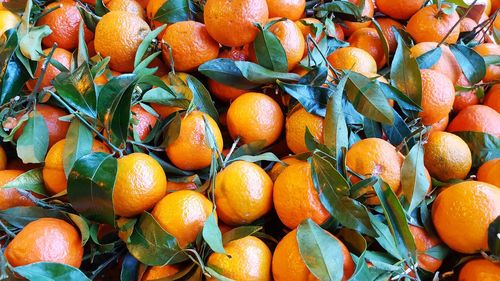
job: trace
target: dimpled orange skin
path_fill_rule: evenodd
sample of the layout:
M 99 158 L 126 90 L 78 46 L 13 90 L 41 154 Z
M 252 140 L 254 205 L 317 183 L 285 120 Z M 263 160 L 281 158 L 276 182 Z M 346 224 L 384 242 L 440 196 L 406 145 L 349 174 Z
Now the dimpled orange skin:
M 449 120 L 449 116 L 446 116 L 446 117 L 439 121 L 431 125 L 431 127 L 428 133 L 428 135 L 430 135 L 435 132 L 441 131 L 445 131 L 447 126 L 448 126 Z
M 26 197 L 20 194 L 16 188 L 0 188 L 0 210 L 4 210 L 15 207 L 24 206 L 34 206 L 35 204 L 30 200 Z M 0 170 L 0 187 L 5 185 L 13 180 L 20 175 L 25 172 L 21 170 Z
M 64 49 L 60 48 L 56 48 L 53 54 L 51 59 L 55 60 L 64 66 L 68 69 L 70 68 L 70 64 L 72 59 L 72 54 L 68 51 Z M 51 82 L 60 72 L 56 67 L 51 64 L 49 64 L 47 68 L 44 76 L 42 81 L 40 85 L 40 89 L 46 87 L 51 86 Z M 30 80 L 26 83 L 29 90 L 33 90 L 35 86 L 38 81 L 38 77 L 40 77 L 42 72 L 42 67 L 46 59 L 42 59 L 38 62 L 36 70 L 34 74 L 35 79 Z M 47 49 L 43 50 L 43 51 L 46 56 L 50 53 L 51 49 Z
M 181 190 L 167 195 L 160 201 L 156 205 L 151 214 L 162 227 L 165 230 L 176 238 L 180 247 L 184 248 L 195 240 L 198 235 L 203 228 L 205 222 L 210 214 L 212 213 L 213 205 L 204 195 L 195 191 L 187 190 Z
M 433 273 L 437 271 L 442 264 L 442 260 L 437 259 L 429 255 L 425 254 L 426 251 L 442 243 L 437 237 L 433 237 L 429 235 L 425 229 L 417 226 L 409 225 L 409 228 L 415 242 L 417 251 L 418 266 L 423 269 L 429 272 Z
M 474 105 L 479 103 L 479 99 L 477 95 L 475 90 L 470 90 L 472 91 L 458 91 L 457 90 L 456 95 L 454 100 L 453 109 L 454 112 L 458 112 L 471 105 Z M 465 75 L 461 75 L 457 84 L 459 86 L 466 87 L 470 87 L 471 85 L 467 78 L 466 79 Z
M 125 11 L 140 17 L 143 19 L 145 18 L 145 12 L 143 8 L 140 3 L 134 0 L 112 0 L 105 6 L 111 11 Z
M 438 195 L 432 206 L 432 219 L 434 226 L 442 241 L 455 251 L 462 253 L 471 254 L 479 251 L 488 249 L 488 226 L 496 217 L 500 215 L 500 189 L 493 185 L 477 181 L 466 181 L 448 187 Z
M 271 281 L 271 266 L 272 254 L 267 245 L 258 238 L 251 236 L 246 236 L 246 237 L 229 242 L 224 247 L 226 254 L 213 253 L 208 257 L 207 265 L 214 269 L 224 276 L 233 280 L 260 281 Z M 216 278 L 207 278 L 208 281 L 216 281 Z
M 4 253 L 5 257 L 11 266 L 16 267 L 38 262 L 52 262 L 61 263 L 78 268 L 82 262 L 83 252 L 83 247 L 81 241 L 80 234 L 74 226 L 62 220 L 53 218 L 41 218 L 26 225 L 7 246 Z
M 294 229 L 284 236 L 277 246 L 274 252 L 272 262 L 272 267 L 273 277 L 275 281 L 302 281 L 306 280 L 310 281 L 314 281 L 318 280 L 309 270 L 306 266 L 300 254 L 299 247 L 297 240 L 297 229 Z M 344 275 L 342 279 L 344 281 L 348 280 L 353 274 L 355 269 L 355 265 L 348 250 L 344 244 L 334 236 L 328 233 L 338 241 L 342 250 L 343 256 L 343 271 Z
M 217 58 L 219 51 L 219 45 L 208 33 L 204 24 L 193 21 L 181 21 L 168 26 L 162 40 L 166 42 L 168 45 L 162 45 L 162 51 L 164 60 L 170 63 L 170 57 L 169 46 L 171 49 L 175 70 L 180 71 L 192 71 L 198 68 L 198 66 L 210 60 Z
M 499 114 L 500 112 L 500 85 L 496 84 L 489 90 L 484 99 L 483 104 L 492 108 L 498 112 Z
M 450 123 L 447 129 L 450 132 L 456 132 L 467 131 L 480 132 L 487 133 L 500 138 L 500 114 L 493 109 L 487 106 L 483 105 L 472 105 L 460 111 Z
M 113 198 L 115 213 L 120 216 L 129 217 L 135 216 L 145 211 L 150 209 L 165 196 L 167 188 L 167 180 L 163 169 L 157 161 L 149 155 L 142 153 L 132 153 L 117 160 L 118 166 L 114 190 L 113 194 Z
M 293 164 L 299 163 L 303 163 L 305 161 L 292 157 L 287 157 L 280 160 L 287 165 L 283 165 L 283 164 L 279 162 L 275 163 L 271 169 L 268 173 L 272 181 L 274 182 L 281 173 L 282 172 L 283 172 L 285 168 Z
M 149 134 L 150 133 L 152 128 L 156 125 L 157 119 L 156 117 L 144 109 L 141 105 L 137 104 L 131 107 L 132 116 L 135 121 L 136 119 L 138 123 L 133 125 L 133 126 L 139 137 L 141 141 L 142 140 L 146 139 Z
M 473 50 L 477 52 L 479 54 L 484 57 L 487 56 L 496 56 L 500 55 L 500 48 L 498 45 L 491 43 L 484 43 L 474 47 Z M 500 66 L 496 65 L 488 65 L 487 68 L 485 77 L 483 79 L 484 82 L 489 82 L 500 79 Z
M 305 143 L 305 138 L 306 128 L 308 128 L 313 137 L 319 142 L 323 144 L 323 118 L 319 116 L 309 113 L 302 107 L 299 108 L 293 111 L 287 118 L 285 123 L 286 129 L 286 139 L 287 145 L 294 154 L 304 153 L 308 151 L 307 147 Z
M 318 224 L 324 223 L 330 216 L 328 212 L 324 207 L 320 201 L 319 196 L 314 186 L 311 175 L 311 167 L 309 163 L 304 162 L 290 165 L 279 175 L 274 184 L 273 195 L 273 200 L 276 211 L 280 219 L 288 228 L 293 229 L 297 227 L 303 220 L 310 218 Z
M 139 46 L 147 35 L 151 30 L 147 23 L 141 17 L 122 11 L 112 11 L 103 16 L 96 27 L 95 33 L 94 44 L 96 52 L 100 53 L 104 57 L 110 56 L 110 68 L 116 71 L 125 73 L 134 71 L 134 61 L 136 52 Z
M 43 11 L 46 12 L 51 9 L 56 9 L 38 19 L 37 26 L 49 25 L 53 33 L 42 39 L 42 43 L 45 48 L 51 48 L 55 42 L 58 46 L 58 47 L 69 50 L 73 50 L 78 46 L 79 26 L 82 19 L 81 15 L 77 7 L 77 2 L 70 0 L 59 0 L 59 1 L 48 4 Z M 84 36 L 86 42 L 92 39 L 92 33 L 84 24 Z
M 217 207 L 217 215 L 223 222 L 229 225 L 236 225 L 249 224 L 265 215 L 272 209 L 273 203 L 273 182 L 267 173 L 259 166 L 253 163 L 242 161 L 236 161 L 229 165 L 217 174 L 215 189 L 215 200 Z
M 441 120 L 448 115 L 451 110 L 452 109 L 455 97 L 455 89 L 453 83 L 444 75 L 436 71 L 428 69 L 421 70 L 422 84 L 422 103 L 421 101 L 422 111 L 418 114 L 422 119 L 422 123 L 425 125 L 430 125 Z
M 361 28 L 368 27 L 371 23 L 371 21 L 361 22 L 355 22 L 345 21 L 343 22 L 345 26 L 345 28 L 343 25 L 344 34 L 348 37 L 357 30 Z M 373 17 L 374 13 L 374 5 L 373 0 L 365 0 L 364 2 L 365 4 L 361 12 L 361 15 L 365 17 Z M 349 2 L 354 4 L 358 6 L 360 5 L 362 1 L 360 0 L 348 0 Z
M 474 259 L 466 263 L 460 271 L 458 281 L 498 281 L 500 274 L 500 266 L 498 263 L 494 263 L 486 259 L 480 258 L 482 259 Z
M 500 175 L 500 158 L 496 158 L 488 161 L 481 165 L 477 172 L 477 180 L 480 181 L 484 182 L 500 187 L 500 177 L 497 175 Z
M 269 12 L 269 17 L 287 18 L 293 21 L 300 19 L 303 15 L 305 11 L 306 1 L 304 0 L 266 0 Z
M 268 7 L 266 0 L 208 0 L 205 5 L 204 10 L 204 20 L 208 33 L 217 41 L 224 46 L 237 47 L 253 42 L 259 31 L 254 25 L 254 23 L 259 23 L 263 26 L 267 21 L 269 16 Z
M 348 41 L 352 47 L 356 47 L 364 50 L 370 54 L 375 60 L 377 64 L 378 69 L 382 68 L 386 63 L 386 59 L 382 43 L 376 29 L 374 28 L 361 28 L 356 31 L 350 36 Z
M 221 150 L 223 147 L 223 139 L 219 128 L 216 122 L 208 115 L 197 110 L 182 118 L 179 135 L 177 139 L 166 148 L 167 155 L 173 164 L 177 167 L 184 170 L 197 170 L 208 167 L 210 165 L 212 156 L 212 151 L 205 138 L 205 128 L 206 124 L 203 117 L 205 117 L 214 135 L 218 149 Z
M 142 276 L 141 281 L 153 281 L 159 279 L 170 277 L 174 275 L 179 272 L 179 270 L 177 266 L 171 265 L 167 265 L 163 266 L 154 266 L 150 267 L 146 270 Z
M 242 95 L 233 101 L 230 106 L 227 113 L 227 126 L 230 134 L 233 139 L 240 137 L 243 143 L 246 144 L 260 140 L 265 140 L 265 145 L 267 146 L 275 142 L 281 134 L 284 123 L 284 116 L 278 103 L 270 97 L 262 93 L 250 92 Z
M 366 176 L 379 176 L 390 186 L 393 191 L 397 194 L 400 188 L 401 169 L 404 158 L 396 149 L 392 144 L 384 140 L 376 138 L 368 138 L 357 142 L 346 152 L 346 164 L 349 169 L 358 174 Z M 366 204 L 380 204 L 378 197 L 371 197 L 366 200 Z M 349 175 L 350 180 L 354 183 L 360 182 L 360 179 L 354 175 Z M 372 189 L 372 187 L 370 186 L 366 188 Z
M 377 6 L 378 11 L 392 18 L 402 20 L 407 20 L 418 11 L 420 10 L 425 2 L 425 0 L 415 0 L 411 1 L 401 0 L 375 0 L 376 8 Z
M 283 47 L 285 51 L 288 64 L 288 71 L 292 70 L 301 61 L 306 47 L 304 38 L 301 31 L 297 25 L 292 21 L 287 19 L 287 20 L 278 22 L 272 25 L 269 29 L 278 39 Z M 276 20 L 280 18 L 272 18 L 268 21 Z
M 429 69 L 437 71 L 447 76 L 451 80 L 454 85 L 458 83 L 459 80 L 462 75 L 461 68 L 458 62 L 448 46 L 444 45 L 441 45 L 442 54 L 438 61 Z M 412 47 L 410 50 L 413 57 L 416 58 L 436 48 L 436 46 L 439 44 L 435 42 L 421 42 Z
M 402 29 L 404 26 L 400 23 L 390 18 L 382 17 L 384 18 L 376 18 L 377 22 L 378 22 L 387 41 L 389 46 L 389 52 L 393 54 L 396 50 L 397 46 L 397 41 L 394 33 L 392 29 L 392 27 L 394 27 L 398 29 Z M 368 27 L 374 28 L 376 28 L 375 27 L 373 23 Z
M 48 152 L 45 159 L 45 164 L 42 171 L 43 178 L 46 189 L 52 194 L 56 194 L 66 190 L 67 186 L 67 180 L 66 175 L 64 171 L 64 166 L 63 161 L 64 155 L 65 139 L 62 139 L 52 146 Z M 100 152 L 109 153 L 109 149 L 102 143 L 96 140 L 94 140 L 92 147 L 92 152 Z
M 440 42 L 458 21 L 460 17 L 456 11 L 454 11 L 449 15 L 438 11 L 437 5 L 430 5 L 421 9 L 412 16 L 409 21 L 406 28 L 408 33 L 410 34 L 417 43 L 424 42 Z M 452 44 L 456 43 L 458 39 L 460 31 L 460 25 L 457 25 L 446 39 L 444 43 Z
M 356 72 L 360 72 L 377 73 L 377 64 L 375 60 L 369 53 L 362 49 L 354 47 L 344 47 L 336 50 L 331 54 L 327 58 L 331 65 L 335 68 L 342 70 L 348 70 Z

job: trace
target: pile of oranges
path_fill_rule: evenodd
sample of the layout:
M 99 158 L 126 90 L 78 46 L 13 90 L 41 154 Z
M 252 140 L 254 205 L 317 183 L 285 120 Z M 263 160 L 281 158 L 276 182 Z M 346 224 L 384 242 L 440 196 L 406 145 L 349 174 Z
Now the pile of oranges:
M 332 280 L 500 280 L 500 85 L 500 1 L 350 0 L 309 1 L 301 0 L 82 0 L 31 1 L 0 0 L 0 119 L 2 123 L 0 154 L 0 239 L 2 255 L 1 278 L 37 280 L 272 280 L 281 281 Z

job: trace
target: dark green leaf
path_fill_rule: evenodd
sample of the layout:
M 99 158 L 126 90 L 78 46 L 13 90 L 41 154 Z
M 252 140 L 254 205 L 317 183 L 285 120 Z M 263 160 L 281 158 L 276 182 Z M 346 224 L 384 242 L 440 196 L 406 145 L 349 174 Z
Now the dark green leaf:
M 500 65 L 500 55 L 490 55 L 492 56 L 487 56 L 483 57 L 484 60 L 487 66 L 492 65 L 496 65 L 496 66 Z
M 364 132 L 366 137 L 369 138 L 381 138 L 382 136 L 382 129 L 381 124 L 368 118 L 366 118 L 364 119 L 363 130 Z
M 21 189 L 33 192 L 38 194 L 47 195 L 44 184 L 42 173 L 42 168 L 36 168 L 23 173 L 13 180 L 9 182 L 2 186 L 2 188 L 14 188 Z
M 345 115 L 342 104 L 343 90 L 347 81 L 347 76 L 344 76 L 339 83 L 335 92 L 329 99 L 326 106 L 326 113 L 324 123 L 324 144 L 334 153 L 332 156 L 337 159 L 342 159 L 342 148 L 348 148 L 348 130 L 345 118 Z M 337 164 L 337 169 L 339 169 L 339 161 Z
M 96 0 L 95 10 L 97 15 L 102 17 L 103 16 L 109 12 L 111 11 L 105 6 L 103 0 Z
M 378 235 L 379 236 L 375 238 L 382 248 L 386 250 L 388 254 L 399 260 L 403 258 L 400 252 L 397 247 L 396 242 L 389 228 L 382 220 L 382 216 L 375 216 L 370 214 L 370 218 L 372 223 L 372 225 Z
M 489 249 L 492 255 L 493 255 L 497 258 L 500 258 L 500 216 L 499 216 L 489 225 L 488 230 L 488 243 Z
M 74 118 L 67 132 L 65 142 L 63 154 L 63 165 L 66 176 L 68 176 L 75 162 L 80 158 L 85 155 L 89 154 L 92 150 L 93 142 L 94 138 L 91 131 L 76 118 Z
M 15 29 L 10 29 L 2 36 L 6 36 L 6 40 L 0 47 L 0 104 L 4 104 L 12 98 L 19 95 L 25 83 L 29 79 L 29 75 L 22 63 L 15 54 L 15 50 L 17 47 L 17 34 Z
M 361 16 L 361 9 L 353 3 L 345 1 L 334 1 L 326 3 L 325 3 L 315 7 L 315 11 L 325 11 L 332 12 L 338 14 L 342 14 L 351 15 L 355 17 L 356 18 L 360 18 Z
M 412 132 L 408 126 L 404 121 L 397 111 L 393 109 L 394 121 L 393 125 L 382 124 L 382 128 L 388 139 L 390 143 L 396 146 L 400 145 L 406 138 L 412 134 Z M 409 139 L 407 145 L 411 148 L 414 144 L 414 139 Z
M 297 84 L 305 84 L 313 86 L 320 86 L 324 84 L 328 77 L 328 68 L 324 66 L 318 66 L 314 67 L 306 74 L 302 77 L 300 79 Z
M 214 210 L 205 222 L 202 232 L 203 239 L 206 241 L 209 246 L 214 252 L 224 254 L 226 253 L 224 247 L 223 248 L 222 236 L 221 232 L 217 224 L 217 222 L 215 218 L 215 210 Z
M 391 85 L 377 81 L 373 82 L 377 83 L 382 90 L 386 98 L 394 100 L 401 108 L 403 112 L 412 111 L 420 111 L 422 110 L 420 106 L 418 105 L 411 99 L 403 93 L 398 89 Z
M 260 226 L 242 226 L 240 227 L 234 228 L 228 231 L 223 234 L 222 239 L 224 245 L 234 240 L 236 240 L 252 235 L 257 232 L 261 230 L 263 228 Z
M 163 25 L 150 32 L 141 43 L 138 48 L 135 57 L 134 64 L 134 68 L 138 68 L 137 67 L 141 62 L 141 61 L 148 50 L 153 41 L 166 27 L 166 25 Z M 171 1 L 170 0 L 165 3 L 166 4 Z
M 123 260 L 123 264 L 121 268 L 120 279 L 120 281 L 136 281 L 137 279 L 140 264 L 137 259 L 135 259 L 132 255 L 128 254 L 126 254 Z
M 442 50 L 440 46 L 431 50 L 423 54 L 416 59 L 419 67 L 421 69 L 428 69 L 430 68 L 437 63 L 440 58 L 442 54 Z
M 472 49 L 466 46 L 462 45 L 449 45 L 450 49 L 454 55 L 461 67 L 463 73 L 467 78 L 471 85 L 474 85 L 483 79 L 486 73 L 486 65 L 484 59 L 476 52 Z
M 287 93 L 299 101 L 306 111 L 320 116 L 324 117 L 326 113 L 326 106 L 329 98 L 333 93 L 331 89 L 323 87 L 316 87 L 307 85 L 295 84 L 290 84 L 278 81 L 278 85 Z
M 59 263 L 43 262 L 34 263 L 22 266 L 16 267 L 13 270 L 15 273 L 31 281 L 55 281 L 59 280 L 72 281 L 90 281 L 90 279 L 77 268 L 64 264 Z
M 275 162 L 281 162 L 281 160 L 273 153 L 271 152 L 267 152 L 262 154 L 256 155 L 246 155 L 235 158 L 232 158 L 226 162 L 228 163 L 236 161 L 256 162 L 264 161 Z
M 82 6 L 78 5 L 77 7 L 82 17 L 85 24 L 90 31 L 95 32 L 95 29 L 97 25 L 100 20 L 100 17 L 94 13 L 89 9 L 84 6 Z
M 419 206 L 421 202 L 425 199 L 430 184 L 425 175 L 424 154 L 423 145 L 420 143 L 414 145 L 404 160 L 401 171 L 401 184 L 403 193 L 408 206 L 407 211 L 410 213 Z
M 485 162 L 496 158 L 500 158 L 500 139 L 492 135 L 486 133 L 476 132 L 453 132 L 460 137 L 466 142 L 470 149 L 472 153 L 473 159 L 473 167 L 478 167 Z
M 191 90 L 193 94 L 193 101 L 198 110 L 207 113 L 211 117 L 217 122 L 219 121 L 219 115 L 210 94 L 203 84 L 197 79 L 193 76 L 187 74 L 187 85 Z
M 446 258 L 448 254 L 450 254 L 451 251 L 450 250 L 446 245 L 442 244 L 439 244 L 425 251 L 425 254 L 430 256 L 436 259 L 442 260 Z
M 60 212 L 55 210 L 49 209 L 45 209 L 38 207 L 31 206 L 29 207 L 16 207 L 0 211 L 0 218 L 8 223 L 13 226 L 18 228 L 22 228 L 29 223 L 38 219 L 46 217 L 58 218 L 64 220 L 65 216 Z
M 382 28 L 375 18 L 371 18 L 372 24 L 375 28 L 382 44 L 384 52 L 385 57 L 389 68 L 390 68 L 390 62 L 391 64 L 389 49 L 389 45 L 386 37 L 385 36 L 383 30 L 382 32 Z
M 163 3 L 154 16 L 152 20 L 157 21 L 163 23 L 172 23 L 189 20 L 190 16 L 189 1 L 185 0 L 168 0 Z
M 85 40 L 84 26 L 84 22 L 80 21 L 79 27 L 78 40 L 77 62 L 78 66 L 83 64 L 85 63 L 89 63 L 88 50 Z
M 18 157 L 25 163 L 40 163 L 44 161 L 47 152 L 48 146 L 48 136 L 49 138 L 48 129 L 44 117 L 35 110 L 31 114 L 21 135 L 18 139 L 16 149 Z
M 259 24 L 260 30 L 255 39 L 253 43 L 257 60 L 260 65 L 266 68 L 279 72 L 287 72 L 288 68 L 288 64 L 285 51 L 283 47 L 277 37 L 273 33 L 266 29 L 262 29 Z

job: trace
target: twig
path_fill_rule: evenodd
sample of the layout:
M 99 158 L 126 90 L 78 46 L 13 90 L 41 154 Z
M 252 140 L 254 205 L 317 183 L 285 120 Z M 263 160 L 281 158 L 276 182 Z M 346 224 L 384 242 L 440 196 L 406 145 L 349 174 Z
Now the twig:
M 47 68 L 52 57 L 57 47 L 57 43 L 54 43 L 51 49 L 42 66 L 41 73 L 41 74 L 38 79 L 36 84 L 31 93 L 31 95 L 37 93 L 40 87 L 47 70 Z
M 8 229 L 8 228 L 0 219 L 0 228 L 2 228 L 2 229 L 7 235 L 11 237 L 15 237 L 16 236 L 15 233 Z

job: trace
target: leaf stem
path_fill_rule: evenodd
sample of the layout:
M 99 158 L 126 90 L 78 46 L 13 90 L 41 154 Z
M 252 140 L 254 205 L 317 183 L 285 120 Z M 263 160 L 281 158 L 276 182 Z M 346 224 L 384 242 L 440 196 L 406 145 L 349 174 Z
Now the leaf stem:
M 0 227 L 7 235 L 11 237 L 15 237 L 16 236 L 15 233 L 8 229 L 8 228 L 0 219 Z
M 469 6 L 467 10 L 465 12 L 460 18 L 452 27 L 447 33 L 445 36 L 439 43 L 436 47 L 437 48 L 439 48 L 451 34 L 453 31 L 468 14 L 471 11 L 475 4 L 478 0 L 474 0 Z
M 314 47 L 316 48 L 323 59 L 329 68 L 331 69 L 335 76 L 335 78 L 338 82 L 339 78 L 339 74 L 337 70 L 337 69 L 334 68 L 327 59 L 326 57 L 320 49 L 316 42 L 315 41 L 310 34 L 307 36 L 307 40 L 313 43 Z

